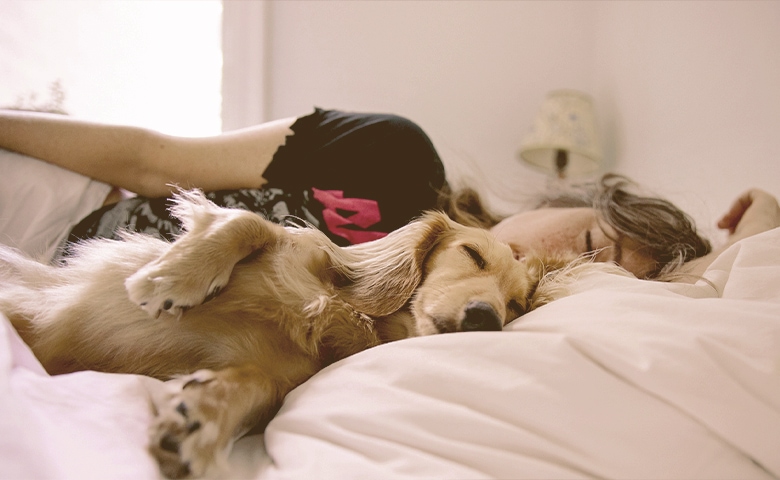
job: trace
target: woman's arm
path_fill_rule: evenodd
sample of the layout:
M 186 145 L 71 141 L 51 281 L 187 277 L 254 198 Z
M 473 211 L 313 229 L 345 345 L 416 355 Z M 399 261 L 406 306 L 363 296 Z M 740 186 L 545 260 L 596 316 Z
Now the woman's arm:
M 691 261 L 685 264 L 680 271 L 685 277 L 683 281 L 696 281 L 720 254 L 735 243 L 743 239 L 775 228 L 780 227 L 780 205 L 775 197 L 761 189 L 751 189 L 744 193 L 734 202 L 729 210 L 719 221 L 717 226 L 722 229 L 730 231 L 726 244 L 707 255 Z
M 143 128 L 93 123 L 57 115 L 0 110 L 0 147 L 34 157 L 138 194 L 152 197 L 168 195 L 171 191 L 170 183 L 186 188 L 197 187 L 207 190 L 260 187 L 265 181 L 262 175 L 279 146 L 283 145 L 295 118 L 284 119 L 212 137 L 190 138 L 171 136 Z
M 777 199 L 770 194 L 760 189 L 751 189 L 740 196 L 732 205 L 730 209 L 718 222 L 718 227 L 730 231 L 729 244 L 750 236 L 767 231 L 780 226 L 780 206 Z

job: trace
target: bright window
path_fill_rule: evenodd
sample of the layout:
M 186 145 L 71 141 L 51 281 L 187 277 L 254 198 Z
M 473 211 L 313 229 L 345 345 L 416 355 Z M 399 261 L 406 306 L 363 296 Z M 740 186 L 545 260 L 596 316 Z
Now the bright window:
M 217 134 L 221 129 L 221 88 L 222 66 L 221 33 L 222 3 L 218 0 L 35 0 L 0 0 L 0 106 L 28 108 L 56 104 L 57 88 L 63 95 L 61 105 L 69 115 L 88 120 L 144 126 L 171 134 L 195 136 Z

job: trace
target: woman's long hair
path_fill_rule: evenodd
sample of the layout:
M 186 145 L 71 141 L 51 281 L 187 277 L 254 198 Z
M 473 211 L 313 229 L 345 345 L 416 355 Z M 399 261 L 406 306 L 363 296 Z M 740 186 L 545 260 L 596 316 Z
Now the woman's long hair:
M 546 191 L 538 196 L 532 208 L 593 208 L 605 223 L 614 229 L 619 237 L 628 238 L 643 246 L 641 252 L 655 260 L 655 267 L 644 278 L 665 280 L 673 278 L 674 272 L 686 262 L 705 255 L 711 251 L 711 243 L 698 234 L 695 223 L 691 217 L 673 204 L 665 199 L 638 193 L 636 184 L 624 176 L 613 174 L 606 174 L 597 180 L 571 185 L 559 189 Z M 457 191 L 446 190 L 441 193 L 439 206 L 452 218 L 460 223 L 483 228 L 491 228 L 504 218 L 489 211 L 475 190 L 465 188 Z

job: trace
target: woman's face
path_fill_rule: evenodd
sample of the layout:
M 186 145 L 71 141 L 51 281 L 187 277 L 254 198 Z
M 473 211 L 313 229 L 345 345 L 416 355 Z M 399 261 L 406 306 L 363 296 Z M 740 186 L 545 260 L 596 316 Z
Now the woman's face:
M 497 239 L 509 245 L 512 249 L 516 258 L 520 259 L 532 253 L 540 254 L 573 253 L 578 255 L 598 251 L 594 260 L 603 262 L 612 261 L 619 264 L 638 277 L 642 278 L 653 269 L 655 261 L 639 252 L 640 245 L 628 239 L 619 237 L 616 232 L 603 221 L 593 208 L 542 208 L 516 214 L 505 219 L 490 229 Z

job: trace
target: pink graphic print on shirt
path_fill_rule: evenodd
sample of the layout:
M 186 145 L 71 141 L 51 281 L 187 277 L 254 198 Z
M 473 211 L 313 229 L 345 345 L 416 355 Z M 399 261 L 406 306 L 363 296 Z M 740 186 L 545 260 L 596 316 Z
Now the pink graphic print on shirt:
M 381 220 L 378 204 L 375 200 L 355 198 L 344 198 L 343 191 L 331 190 L 320 190 L 312 187 L 314 198 L 322 203 L 324 207 L 323 214 L 324 221 L 331 232 L 346 239 L 352 244 L 362 243 L 384 237 L 388 233 L 365 230 Z M 337 209 L 342 211 L 353 212 L 351 216 L 345 217 L 338 213 Z M 362 229 L 344 228 L 348 226 L 356 226 Z

